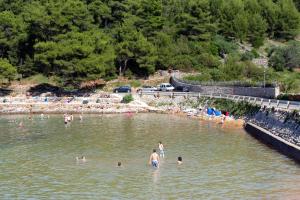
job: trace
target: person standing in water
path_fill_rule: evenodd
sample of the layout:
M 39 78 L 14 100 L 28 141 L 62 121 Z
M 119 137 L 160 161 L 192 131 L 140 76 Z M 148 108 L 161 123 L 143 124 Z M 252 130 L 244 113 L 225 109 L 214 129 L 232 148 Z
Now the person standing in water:
M 183 157 L 179 156 L 177 162 L 178 165 L 181 165 L 183 161 L 182 162 L 182 158 Z
M 153 149 L 153 153 L 151 155 L 149 159 L 149 165 L 151 165 L 156 168 L 159 168 L 159 156 L 156 152 L 156 149 Z
M 164 158 L 164 147 L 161 141 L 160 141 L 158 145 L 160 152 L 160 157 Z
M 68 119 L 67 115 L 64 115 L 64 124 L 67 125 L 68 123 Z

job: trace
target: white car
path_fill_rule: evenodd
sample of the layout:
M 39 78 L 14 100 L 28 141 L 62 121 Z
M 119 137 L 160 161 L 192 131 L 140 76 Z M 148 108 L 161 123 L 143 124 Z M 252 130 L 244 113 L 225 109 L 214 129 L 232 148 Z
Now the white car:
M 175 88 L 169 83 L 162 83 L 161 85 L 160 83 L 159 90 L 164 91 L 173 91 Z
M 138 92 L 148 92 L 157 91 L 157 88 L 152 86 L 143 86 L 136 91 Z

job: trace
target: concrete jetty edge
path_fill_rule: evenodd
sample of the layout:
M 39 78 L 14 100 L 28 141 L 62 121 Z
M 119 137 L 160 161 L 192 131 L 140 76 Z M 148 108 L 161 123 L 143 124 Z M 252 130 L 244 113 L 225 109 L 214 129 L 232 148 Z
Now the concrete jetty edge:
M 252 136 L 265 144 L 266 144 L 271 147 L 283 154 L 291 158 L 299 163 L 300 163 L 300 147 L 289 142 L 273 134 L 269 131 L 258 126 L 252 123 L 248 122 L 245 126 L 245 130 Z

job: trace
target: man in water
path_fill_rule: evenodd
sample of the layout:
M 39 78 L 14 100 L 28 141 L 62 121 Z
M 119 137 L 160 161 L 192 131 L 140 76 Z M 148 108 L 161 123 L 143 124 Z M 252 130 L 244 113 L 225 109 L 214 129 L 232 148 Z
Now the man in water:
M 149 161 L 149 165 L 151 165 L 156 168 L 159 168 L 159 156 L 156 152 L 156 149 L 153 149 L 153 152 L 150 157 Z
M 68 119 L 66 114 L 64 117 L 64 124 L 68 124 Z
M 183 161 L 182 162 L 182 157 L 180 157 L 182 156 L 178 157 L 177 164 L 180 165 L 181 165 Z
M 161 141 L 160 141 L 158 146 L 160 151 L 160 157 L 164 158 L 164 147 Z

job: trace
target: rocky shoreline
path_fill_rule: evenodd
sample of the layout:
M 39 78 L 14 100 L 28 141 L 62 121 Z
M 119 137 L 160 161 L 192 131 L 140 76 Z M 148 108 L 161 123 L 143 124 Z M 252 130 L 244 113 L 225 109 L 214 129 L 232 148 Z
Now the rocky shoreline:
M 296 117 L 297 113 L 291 113 L 284 111 L 276 111 L 262 109 L 252 117 L 247 120 L 248 121 L 260 127 L 285 140 L 300 147 L 300 125 L 299 121 L 296 120 Z
M 150 106 L 140 101 L 136 100 L 127 104 L 122 102 L 122 96 L 112 94 L 114 95 L 109 95 L 97 97 L 81 98 L 77 97 L 53 98 L 40 97 L 32 98 L 10 98 L 0 99 L 0 114 L 60 114 L 64 113 L 101 114 L 121 113 L 132 112 L 136 113 L 153 112 L 162 112 L 162 110 Z

